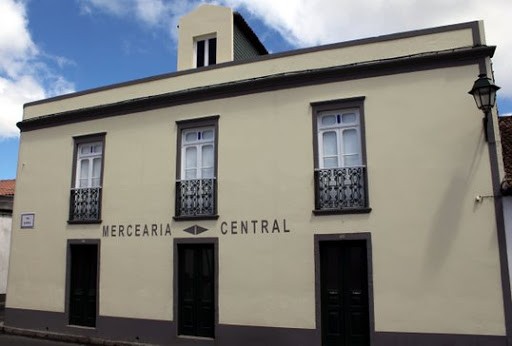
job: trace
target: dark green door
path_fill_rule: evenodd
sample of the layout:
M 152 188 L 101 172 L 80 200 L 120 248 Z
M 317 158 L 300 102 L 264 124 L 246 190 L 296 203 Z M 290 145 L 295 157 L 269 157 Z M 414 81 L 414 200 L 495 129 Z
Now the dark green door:
M 367 260 L 366 241 L 360 240 L 330 241 L 320 242 L 321 282 L 321 316 L 322 342 L 323 346 L 364 346 L 369 345 L 369 318 Z
M 69 306 L 69 324 L 90 327 L 95 327 L 96 323 L 97 289 L 97 262 L 98 248 L 96 244 L 70 244 L 70 250 L 71 260 Z
M 207 337 L 214 337 L 214 257 L 214 249 L 212 244 L 183 244 L 178 246 L 178 330 L 179 334 L 184 335 Z

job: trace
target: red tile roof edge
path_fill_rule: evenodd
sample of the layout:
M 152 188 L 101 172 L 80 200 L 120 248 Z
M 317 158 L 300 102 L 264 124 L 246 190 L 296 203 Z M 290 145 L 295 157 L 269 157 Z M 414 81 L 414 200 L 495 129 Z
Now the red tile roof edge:
M 14 179 L 10 179 L 12 180 L 0 180 L 0 196 L 13 196 L 15 193 L 15 184 L 16 180 Z

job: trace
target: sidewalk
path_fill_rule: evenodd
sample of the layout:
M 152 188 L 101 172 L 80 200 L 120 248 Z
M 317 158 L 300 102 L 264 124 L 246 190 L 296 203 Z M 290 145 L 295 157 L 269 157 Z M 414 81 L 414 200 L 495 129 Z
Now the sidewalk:
M 5 302 L 0 299 L 0 334 L 8 334 L 12 335 L 56 341 L 80 344 L 92 345 L 115 346 L 146 346 L 150 344 L 128 342 L 107 340 L 99 338 L 89 337 L 76 335 L 57 333 L 35 330 L 16 328 L 4 325 L 5 317 Z
M 6 334 L 49 340 L 79 344 L 111 346 L 147 346 L 151 344 L 127 342 L 107 340 L 103 339 L 90 337 L 66 334 L 48 332 L 44 331 L 32 330 L 10 327 L 4 325 L 3 317 L 0 321 L 0 334 Z

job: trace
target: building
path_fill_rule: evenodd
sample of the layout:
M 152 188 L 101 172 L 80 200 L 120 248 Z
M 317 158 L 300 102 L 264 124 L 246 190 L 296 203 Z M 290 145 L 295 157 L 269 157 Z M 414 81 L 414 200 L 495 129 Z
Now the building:
M 129 341 L 191 345 L 505 345 L 512 338 L 510 288 L 501 198 L 476 198 L 500 193 L 501 152 L 496 145 L 498 126 L 494 109 L 485 124 L 468 91 L 479 74 L 492 75 L 490 59 L 496 48 L 485 43 L 482 22 L 471 22 L 266 55 L 266 50 L 242 18 L 227 8 L 205 5 L 182 18 L 179 25 L 178 72 L 29 103 L 20 122 L 21 136 L 5 326 Z
M 4 307 L 7 284 L 7 279 L 11 233 L 13 202 L 15 187 L 15 180 L 0 180 L 0 308 Z

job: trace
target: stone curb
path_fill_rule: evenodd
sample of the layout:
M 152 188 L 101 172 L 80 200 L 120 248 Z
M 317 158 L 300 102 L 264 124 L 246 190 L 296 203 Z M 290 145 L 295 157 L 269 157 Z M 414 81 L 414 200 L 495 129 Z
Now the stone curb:
M 0 334 L 7 334 L 27 337 L 43 339 L 57 341 L 91 345 L 116 346 L 148 346 L 152 344 L 117 341 L 109 340 L 93 337 L 66 334 L 49 332 L 17 328 L 6 326 L 0 322 Z

